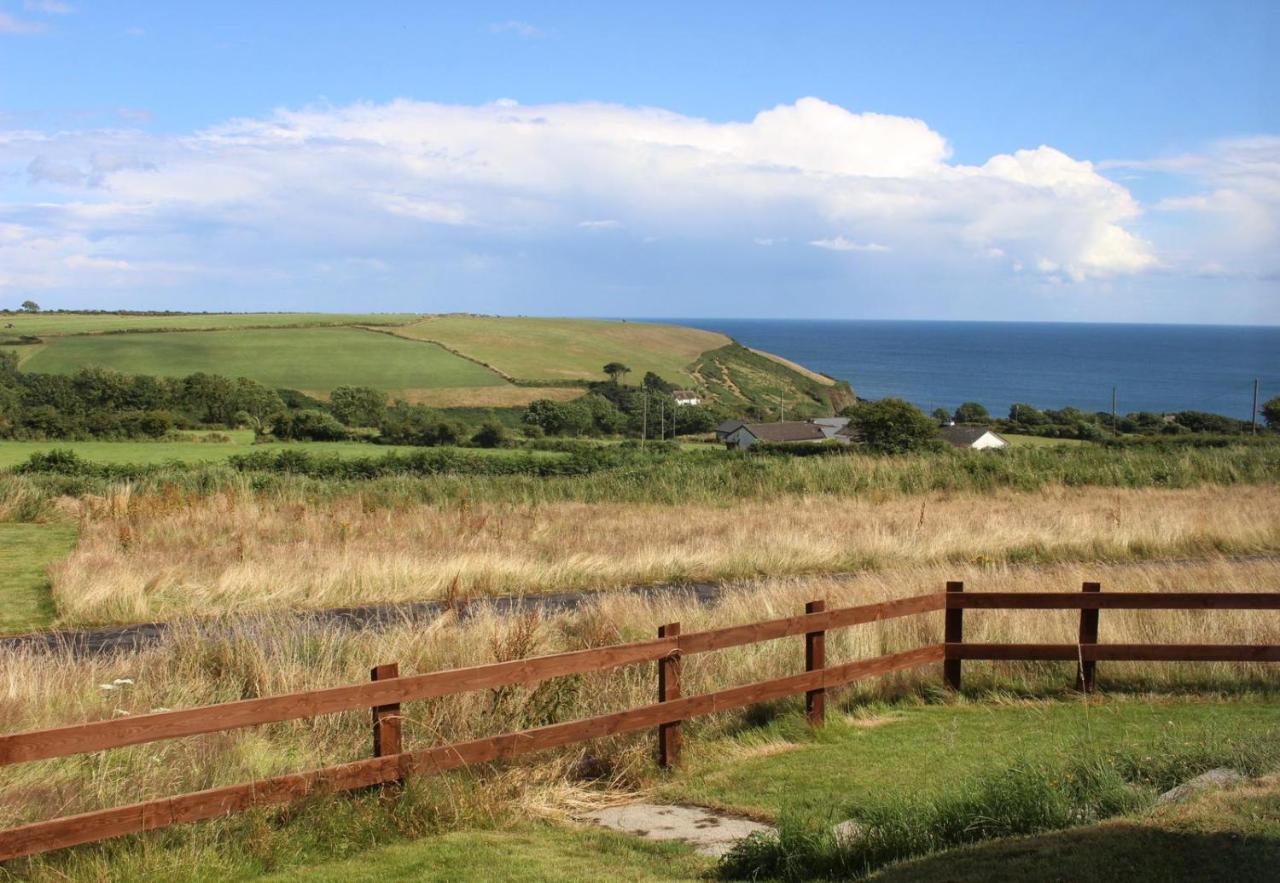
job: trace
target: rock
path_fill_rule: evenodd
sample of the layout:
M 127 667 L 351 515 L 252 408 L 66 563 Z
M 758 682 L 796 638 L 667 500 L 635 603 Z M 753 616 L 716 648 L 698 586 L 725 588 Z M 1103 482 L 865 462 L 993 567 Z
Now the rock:
M 636 803 L 599 810 L 585 814 L 582 818 L 613 830 L 632 834 L 650 840 L 661 841 L 676 840 L 688 843 L 700 854 L 717 857 L 724 855 L 740 840 L 755 832 L 772 830 L 769 826 L 746 819 L 719 813 L 700 807 L 693 806 Z
M 836 824 L 831 827 L 838 843 L 843 844 L 848 841 L 852 840 L 860 835 L 865 831 L 865 827 L 860 822 L 850 819 Z
M 1234 770 L 1227 768 L 1214 768 L 1160 795 L 1159 802 L 1166 803 L 1175 803 L 1184 801 L 1190 797 L 1207 789 L 1227 787 L 1244 781 L 1246 777 Z

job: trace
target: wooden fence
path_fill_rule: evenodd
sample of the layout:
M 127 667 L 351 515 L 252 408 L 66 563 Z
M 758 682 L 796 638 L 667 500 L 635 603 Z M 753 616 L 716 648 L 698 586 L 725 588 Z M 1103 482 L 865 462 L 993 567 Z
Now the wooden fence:
M 23 825 L 0 831 L 0 860 L 223 815 L 256 806 L 285 804 L 307 796 L 354 790 L 401 781 L 408 775 L 423 775 L 642 729 L 657 728 L 659 762 L 667 767 L 679 763 L 681 720 L 804 693 L 807 717 L 815 726 L 823 723 L 826 689 L 942 661 L 945 682 L 959 690 L 962 660 L 1077 660 L 1079 688 L 1093 690 L 1098 660 L 1280 661 L 1280 645 L 1146 645 L 1097 643 L 1100 609 L 1280 609 L 1280 593 L 1102 593 L 1097 583 L 1085 583 L 1083 593 L 964 593 L 963 584 L 952 582 L 941 592 L 881 603 L 827 610 L 822 600 L 808 603 L 802 615 L 685 634 L 677 622 L 661 626 L 656 639 L 426 674 L 401 676 L 395 663 L 374 668 L 368 683 L 259 698 L 183 710 L 152 713 L 0 736 L 0 764 L 26 762 L 359 709 L 371 709 L 373 757 L 344 764 Z M 469 741 L 409 751 L 403 749 L 400 724 L 400 703 L 514 685 L 656 661 L 658 702 L 628 710 Z M 804 636 L 805 672 L 695 696 L 681 696 L 680 667 L 682 656 L 794 636 Z M 825 660 L 826 631 L 933 611 L 945 611 L 944 643 L 827 667 Z M 1080 639 L 1074 644 L 967 644 L 962 640 L 965 609 L 1080 609 Z

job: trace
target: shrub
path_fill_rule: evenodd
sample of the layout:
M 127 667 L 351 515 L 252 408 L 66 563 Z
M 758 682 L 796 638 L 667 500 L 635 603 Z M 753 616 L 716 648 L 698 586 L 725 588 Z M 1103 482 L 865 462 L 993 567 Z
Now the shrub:
M 956 409 L 954 418 L 957 423 L 988 423 L 991 419 L 989 412 L 982 404 L 975 402 L 965 402 Z
M 860 402 L 844 411 L 860 442 L 871 450 L 882 453 L 903 453 L 925 450 L 933 446 L 938 434 L 938 428 L 935 422 L 913 405 L 901 399 L 888 398 L 873 402 Z
M 331 415 L 321 411 L 305 410 L 286 414 L 276 419 L 273 429 L 273 434 L 280 439 L 292 440 L 337 441 L 347 439 L 349 434 L 346 428 Z
M 372 427 L 378 426 L 387 405 L 387 394 L 371 387 L 343 386 L 332 391 L 330 398 L 330 406 L 335 418 L 349 426 Z
M 472 437 L 471 441 L 473 445 L 483 448 L 495 448 L 505 446 L 509 440 L 508 430 L 501 424 L 495 421 L 486 421 Z

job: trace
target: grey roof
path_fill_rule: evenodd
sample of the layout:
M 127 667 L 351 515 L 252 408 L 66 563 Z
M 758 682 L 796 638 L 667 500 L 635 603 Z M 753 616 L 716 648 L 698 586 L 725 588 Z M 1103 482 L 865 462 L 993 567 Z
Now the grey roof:
M 820 441 L 827 437 L 822 428 L 812 423 L 804 421 L 787 421 L 785 422 L 744 424 L 744 428 L 761 441 L 772 442 L 813 441 Z
M 989 432 L 1004 441 L 1004 439 L 988 427 L 980 426 L 946 426 L 940 428 L 941 437 L 953 446 L 965 448 L 970 446 L 980 438 Z
M 827 438 L 833 437 L 848 426 L 849 418 L 845 417 L 822 417 L 810 419 L 810 422 L 820 427 Z
M 720 423 L 714 430 L 718 433 L 730 433 L 742 426 L 747 424 L 742 419 L 729 419 Z

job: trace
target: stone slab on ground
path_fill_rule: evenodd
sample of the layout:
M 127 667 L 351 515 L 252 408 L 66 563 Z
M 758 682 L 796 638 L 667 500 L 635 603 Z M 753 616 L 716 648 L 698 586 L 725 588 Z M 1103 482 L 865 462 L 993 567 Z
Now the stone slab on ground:
M 1181 802 L 1207 789 L 1228 787 L 1245 781 L 1246 777 L 1234 770 L 1227 768 L 1214 768 L 1162 794 L 1158 798 L 1160 802 Z
M 724 855 L 740 840 L 755 832 L 773 830 L 769 826 L 740 817 L 732 816 L 695 806 L 640 803 L 634 803 L 602 809 L 585 814 L 581 818 L 619 832 L 629 833 L 649 840 L 660 841 L 676 840 L 690 844 L 699 854 L 717 857 Z

